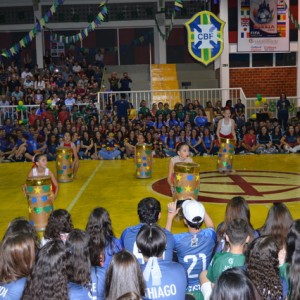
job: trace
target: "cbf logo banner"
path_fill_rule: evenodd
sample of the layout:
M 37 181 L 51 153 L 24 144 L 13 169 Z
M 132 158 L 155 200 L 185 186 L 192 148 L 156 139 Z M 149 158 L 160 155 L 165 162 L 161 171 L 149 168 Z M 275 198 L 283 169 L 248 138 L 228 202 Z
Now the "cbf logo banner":
M 223 51 L 224 46 L 223 41 L 223 31 L 225 22 L 221 20 L 215 15 L 211 12 L 207 11 L 202 11 L 192 17 L 185 25 L 187 29 L 188 33 L 188 46 L 189 52 L 192 57 L 206 65 L 210 63 L 220 56 Z

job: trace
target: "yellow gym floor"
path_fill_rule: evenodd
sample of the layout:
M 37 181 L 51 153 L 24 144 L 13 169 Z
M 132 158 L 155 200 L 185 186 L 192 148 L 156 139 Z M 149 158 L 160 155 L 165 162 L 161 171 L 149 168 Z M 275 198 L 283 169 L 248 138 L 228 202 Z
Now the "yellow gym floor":
M 60 190 L 57 198 L 54 203 L 55 209 L 60 208 L 68 209 L 72 215 L 74 227 L 84 229 L 90 212 L 94 208 L 98 206 L 104 206 L 110 213 L 116 237 L 119 237 L 124 228 L 138 223 L 137 210 L 137 204 L 143 197 L 155 197 L 161 202 L 162 208 L 161 226 L 165 225 L 167 210 L 167 203 L 172 199 L 167 195 L 169 190 L 165 179 L 168 173 L 169 159 L 154 159 L 152 179 L 135 179 L 135 166 L 133 160 L 95 161 L 85 160 L 80 162 L 78 177 L 72 182 L 59 184 Z M 251 221 L 255 228 L 263 225 L 269 206 L 276 201 L 284 201 L 290 210 L 294 218 L 300 218 L 300 171 L 299 154 L 275 154 L 273 155 L 238 155 L 234 157 L 234 166 L 235 172 L 228 175 L 223 175 L 216 172 L 216 157 L 195 157 L 194 162 L 200 164 L 201 169 L 200 198 L 217 226 L 223 219 L 227 200 L 240 194 L 249 201 L 251 210 Z M 31 167 L 32 163 L 0 163 L 1 198 L 0 223 L 0 235 L 2 236 L 8 224 L 13 218 L 21 216 L 28 217 L 28 211 L 27 200 L 24 195 L 21 188 Z M 178 232 L 185 230 L 181 222 L 174 222 L 173 231 Z M 51 170 L 56 173 L 54 161 L 47 164 Z

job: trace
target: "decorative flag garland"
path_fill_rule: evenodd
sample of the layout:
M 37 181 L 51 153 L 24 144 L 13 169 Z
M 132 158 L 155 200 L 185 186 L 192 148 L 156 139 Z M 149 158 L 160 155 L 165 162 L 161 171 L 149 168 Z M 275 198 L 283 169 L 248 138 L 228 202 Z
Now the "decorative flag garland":
M 8 58 L 9 58 L 17 54 L 21 49 L 26 47 L 33 39 L 37 34 L 37 33 L 41 32 L 43 28 L 48 22 L 51 16 L 53 16 L 56 12 L 59 6 L 63 4 L 64 0 L 54 0 L 54 2 L 47 13 L 40 20 L 36 19 L 36 22 L 32 30 L 26 35 L 17 43 L 8 49 L 5 49 L 0 55 L 0 64 L 2 60 L 2 56 Z
M 171 23 L 169 28 L 167 29 L 165 34 L 162 32 L 160 28 L 157 20 L 155 16 L 155 20 L 156 26 L 158 30 L 161 37 L 165 40 L 167 40 L 168 39 L 173 28 L 173 23 L 177 12 L 181 10 L 183 7 L 183 0 L 175 0 L 174 5 L 174 6 L 171 17 Z
M 101 24 L 104 20 L 108 12 L 106 5 L 107 2 L 103 2 L 100 4 L 101 10 L 95 18 L 85 29 L 81 30 L 78 34 L 70 36 L 66 36 L 62 35 L 54 34 L 51 37 L 53 42 L 54 41 L 64 43 L 66 44 L 75 43 L 85 38 L 89 35 L 89 32 L 94 31 L 97 25 Z

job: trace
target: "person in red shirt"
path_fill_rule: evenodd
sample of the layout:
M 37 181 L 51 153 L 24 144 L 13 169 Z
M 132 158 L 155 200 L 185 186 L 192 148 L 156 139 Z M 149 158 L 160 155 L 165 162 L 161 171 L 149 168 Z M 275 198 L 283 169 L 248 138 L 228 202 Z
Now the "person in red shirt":
M 254 130 L 251 126 L 251 129 L 250 127 L 245 135 L 244 135 L 242 143 L 242 147 L 243 147 L 245 151 L 252 153 L 256 153 L 255 152 L 259 145 L 257 143 L 256 135 L 254 134 Z

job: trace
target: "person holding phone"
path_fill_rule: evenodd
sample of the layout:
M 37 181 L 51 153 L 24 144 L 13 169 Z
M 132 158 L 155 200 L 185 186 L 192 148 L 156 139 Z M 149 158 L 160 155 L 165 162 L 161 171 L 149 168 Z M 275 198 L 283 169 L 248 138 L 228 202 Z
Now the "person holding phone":
M 182 210 L 184 222 L 188 229 L 188 232 L 184 232 L 179 234 L 173 234 L 175 242 L 175 251 L 177 252 L 178 262 L 183 265 L 186 271 L 188 279 L 188 286 L 186 292 L 192 294 L 197 300 L 201 295 L 200 286 L 199 275 L 203 270 L 207 270 L 212 257 L 213 250 L 216 242 L 216 233 L 214 229 L 214 224 L 212 220 L 201 203 L 193 199 L 187 199 L 182 204 Z M 168 213 L 166 227 L 167 231 L 171 231 L 173 219 L 177 215 L 181 208 L 177 208 L 177 201 L 168 203 Z M 201 229 L 203 222 L 207 228 Z

